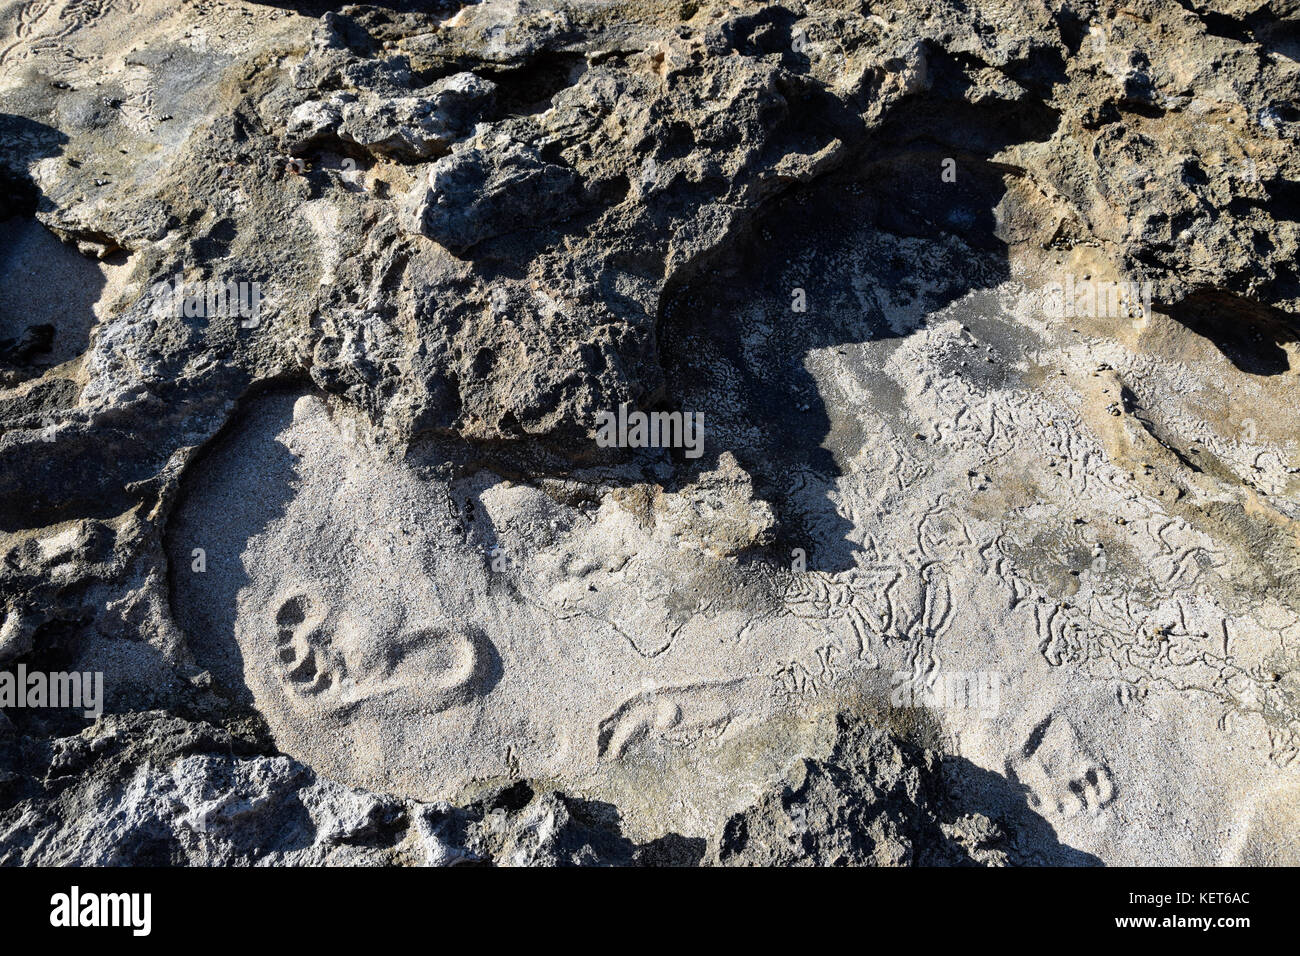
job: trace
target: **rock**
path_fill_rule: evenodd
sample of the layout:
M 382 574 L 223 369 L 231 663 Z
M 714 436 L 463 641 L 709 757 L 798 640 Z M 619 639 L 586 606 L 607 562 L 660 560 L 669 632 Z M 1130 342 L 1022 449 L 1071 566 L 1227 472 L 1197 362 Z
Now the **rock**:
M 72 707 L 8 708 L 0 724 L 0 862 L 649 864 L 1188 863 L 1286 856 L 1289 780 L 1300 754 L 1296 349 L 1300 76 L 1284 3 L 1086 5 L 895 0 L 869 13 L 838 5 L 500 0 L 447 5 L 182 7 L 144 0 L 135 14 L 57 0 L 0 24 L 0 663 L 104 674 L 106 714 L 92 724 Z M 703 415 L 702 441 L 596 441 L 601 421 L 616 409 Z M 1164 805 L 1190 820 L 1171 841 Z
M 657 494 L 652 504 L 657 531 L 671 537 L 680 545 L 697 547 L 716 556 L 731 556 L 773 543 L 777 522 L 770 503 L 755 499 L 751 476 L 741 467 L 731 452 L 724 451 L 720 456 L 718 470 L 701 474 L 697 481 L 675 494 Z
M 11 609 L 6 611 L 3 622 L 0 626 L 0 662 L 6 662 L 22 656 L 30 652 L 33 646 L 33 636 L 36 629 L 34 621 L 18 609 Z
M 1008 837 L 984 815 L 958 816 L 951 810 L 935 754 L 901 745 L 887 735 L 841 719 L 840 734 L 828 759 L 798 761 L 787 775 L 787 781 L 765 792 L 751 808 L 728 819 L 714 850 L 713 863 L 731 866 L 808 866 L 1007 865 L 1007 853 L 999 847 Z
M 434 163 L 428 173 L 427 185 L 417 185 L 407 199 L 407 229 L 430 238 L 460 254 L 486 239 L 520 229 L 543 225 L 571 214 L 579 208 L 580 184 L 575 171 L 543 160 L 535 148 L 519 143 L 498 141 L 490 145 L 465 147 Z
M 465 135 L 492 100 L 495 85 L 471 73 L 460 73 L 434 84 L 427 95 L 384 98 L 369 91 L 332 93 L 326 101 L 310 100 L 297 107 L 290 116 L 284 139 L 285 150 L 300 155 L 322 147 L 347 152 L 353 147 L 371 155 L 411 164 L 447 153 L 453 143 Z

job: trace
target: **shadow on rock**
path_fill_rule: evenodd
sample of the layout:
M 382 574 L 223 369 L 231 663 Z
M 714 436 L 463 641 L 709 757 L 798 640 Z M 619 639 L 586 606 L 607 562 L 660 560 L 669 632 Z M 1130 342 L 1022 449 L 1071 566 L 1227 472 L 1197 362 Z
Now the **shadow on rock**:
M 756 492 L 776 507 L 781 526 L 776 552 L 804 549 L 811 569 L 833 572 L 854 567 L 854 547 L 846 538 L 853 525 L 830 504 L 836 483 L 856 456 L 873 453 L 873 436 L 862 429 L 867 418 L 883 422 L 901 436 L 911 435 L 921 423 L 910 421 L 898 382 L 886 372 L 886 364 L 902 339 L 924 326 L 929 315 L 974 291 L 996 288 L 1009 278 L 1008 250 L 1000 235 L 997 209 L 1005 194 L 1008 169 L 990 158 L 1010 142 L 1050 136 L 1057 114 L 1043 107 L 1008 114 L 1004 107 L 978 107 L 964 101 L 960 69 L 941 56 L 934 57 L 934 96 L 905 105 L 884 127 L 855 163 L 809 186 L 795 189 L 767 206 L 741 238 L 685 284 L 665 295 L 658 333 L 670 404 L 705 415 L 707 439 L 703 467 L 714 468 L 721 451 L 730 450 L 754 477 Z M 832 353 L 865 388 L 865 394 L 835 396 L 812 372 L 819 353 Z M 1004 374 L 1005 364 L 954 373 L 986 378 Z
M 1007 835 L 1005 846 L 1009 862 L 1015 865 L 1100 866 L 1103 862 L 1093 855 L 1061 843 L 1050 823 L 1030 807 L 1027 788 L 997 773 L 981 768 L 963 757 L 945 756 L 942 763 L 942 771 L 947 789 L 954 806 L 965 812 L 978 812 L 994 820 Z

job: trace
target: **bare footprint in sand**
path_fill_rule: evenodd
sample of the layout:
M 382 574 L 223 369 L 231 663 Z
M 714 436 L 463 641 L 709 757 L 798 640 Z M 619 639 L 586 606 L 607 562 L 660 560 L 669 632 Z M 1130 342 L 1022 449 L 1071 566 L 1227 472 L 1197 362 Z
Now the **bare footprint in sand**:
M 348 611 L 334 609 L 300 591 L 282 602 L 275 614 L 278 675 L 287 696 L 308 708 L 340 709 L 366 701 L 406 695 L 430 712 L 440 712 L 472 701 L 485 675 L 486 656 L 483 650 L 484 636 L 472 628 L 452 626 L 422 627 L 383 636 L 371 634 Z
M 597 737 L 597 752 L 603 757 L 621 758 L 633 747 L 658 740 L 677 741 L 715 739 L 724 735 L 737 723 L 746 724 L 745 694 L 753 695 L 757 686 L 765 683 L 764 678 L 737 678 L 652 690 L 629 698 L 599 723 Z
M 483 473 L 457 485 L 416 469 L 348 432 L 346 414 L 317 398 L 284 392 L 263 398 L 190 470 L 168 529 L 176 611 L 197 666 L 209 671 L 222 692 L 261 713 L 279 749 L 335 780 L 426 800 L 443 799 L 473 781 L 509 774 L 579 780 L 630 752 L 722 743 L 785 705 L 771 672 L 790 655 L 808 652 L 825 639 L 819 629 L 773 620 L 722 646 L 717 634 L 741 634 L 754 606 L 736 595 L 692 586 L 701 562 L 668 540 L 641 557 L 635 517 L 614 501 L 590 533 L 555 530 L 587 527 L 579 511 L 566 511 L 545 492 Z M 485 547 L 502 543 L 510 563 L 499 569 Z M 206 550 L 206 571 L 189 570 L 195 548 Z M 656 557 L 665 555 L 676 577 L 658 572 Z M 575 559 L 603 554 L 591 568 Z
M 168 533 L 178 574 L 174 599 L 197 665 L 210 671 L 224 693 L 261 713 L 281 750 L 339 781 L 431 797 L 461 777 L 499 772 L 505 747 L 481 726 L 501 695 L 502 661 L 497 644 L 512 606 L 489 595 L 487 572 L 478 556 L 466 550 L 447 507 L 446 493 L 352 443 L 331 420 L 322 401 L 285 394 L 253 405 L 247 420 L 194 471 Z M 192 549 L 205 549 L 206 570 L 188 571 Z
M 1071 817 L 1084 812 L 1095 817 L 1115 800 L 1116 788 L 1109 767 L 1090 753 L 1074 725 L 1064 718 L 1050 715 L 1034 727 L 1019 753 L 1007 761 L 1007 775 L 1027 787 L 1029 804 L 1033 809 L 1063 817 Z

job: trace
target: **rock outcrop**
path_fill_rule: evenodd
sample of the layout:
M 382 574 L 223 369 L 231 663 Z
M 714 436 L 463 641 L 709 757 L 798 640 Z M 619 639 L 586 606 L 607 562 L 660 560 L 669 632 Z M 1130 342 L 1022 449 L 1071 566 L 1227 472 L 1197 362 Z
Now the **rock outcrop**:
M 837 864 L 1215 861 L 1259 857 L 1295 787 L 1300 754 L 1300 458 L 1295 378 L 1300 302 L 1300 75 L 1294 3 L 996 0 L 587 2 L 377 3 L 324 12 L 253 3 L 53 3 L 0 5 L 0 669 L 104 674 L 103 716 L 0 703 L 0 861 L 15 863 L 379 862 Z M 601 414 L 703 414 L 702 446 L 687 453 L 680 438 L 596 441 Z M 808 730 L 847 697 L 877 718 L 837 724 L 836 745 L 817 749 Z M 898 715 L 935 714 L 934 740 L 888 732 Z

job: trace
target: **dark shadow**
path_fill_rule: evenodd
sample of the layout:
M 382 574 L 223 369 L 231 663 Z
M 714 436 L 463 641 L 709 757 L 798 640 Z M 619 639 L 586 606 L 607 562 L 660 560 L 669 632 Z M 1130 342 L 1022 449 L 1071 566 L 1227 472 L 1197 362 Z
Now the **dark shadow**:
M 1280 309 L 1224 291 L 1205 290 L 1193 293 L 1177 303 L 1157 305 L 1158 310 L 1165 312 L 1190 330 L 1210 340 L 1239 370 L 1253 375 L 1268 376 L 1281 374 L 1290 370 L 1290 358 L 1284 346 L 1300 341 L 1300 326 L 1295 317 Z
M 620 867 L 629 866 L 671 867 L 696 866 L 703 862 L 707 848 L 707 840 L 670 833 L 639 845 L 623 833 L 622 814 L 615 805 L 603 801 L 570 796 L 558 791 L 541 794 L 541 799 L 553 800 L 560 812 L 555 814 L 556 827 L 546 829 L 537 846 L 537 862 L 559 867 L 578 866 Z M 459 847 L 474 845 L 490 854 L 493 850 L 483 846 L 482 824 L 491 815 L 506 815 L 506 830 L 519 825 L 513 818 L 524 813 L 540 796 L 528 781 L 521 780 L 510 784 L 462 808 L 428 806 L 425 818 L 431 828 L 445 843 Z M 498 862 L 487 855 L 470 857 L 461 865 L 482 866 Z M 490 834 L 499 833 L 498 825 L 487 828 Z
M 976 290 L 995 288 L 1010 277 L 995 211 L 1014 172 L 991 158 L 1011 143 L 1047 140 L 1060 120 L 1045 95 L 1017 103 L 971 100 L 968 78 L 982 65 L 969 57 L 928 49 L 929 90 L 897 105 L 886 122 L 855 148 L 858 159 L 811 185 L 790 190 L 764 208 L 738 241 L 679 287 L 665 291 L 657 332 L 669 406 L 705 414 L 707 451 L 699 466 L 712 469 L 721 451 L 730 449 L 755 479 L 756 492 L 774 505 L 781 526 L 775 553 L 805 550 L 809 568 L 833 572 L 854 566 L 853 549 L 845 538 L 852 525 L 837 514 L 829 499 L 845 463 L 871 445 L 855 408 L 826 404 L 806 363 L 817 350 L 835 349 L 868 387 L 871 418 L 888 422 L 900 438 L 910 438 L 922 423 L 906 421 L 897 384 L 883 369 L 902 338 L 919 328 L 931 313 Z M 1029 89 L 1045 91 L 1063 75 L 1059 55 L 1037 55 L 1018 68 L 1017 80 Z M 1002 385 L 1011 355 L 1001 362 L 951 370 L 987 387 Z M 1004 343 L 1006 335 L 974 307 L 965 320 L 982 343 Z M 845 118 L 831 113 L 818 124 L 830 131 L 845 128 Z M 755 44 L 758 28 L 750 23 L 742 43 Z M 759 18 L 778 31 L 789 25 L 771 16 Z M 825 100 L 812 91 L 810 104 Z
M 903 421 L 898 385 L 883 370 L 898 341 L 923 324 L 925 316 L 973 290 L 995 287 L 1008 278 L 1005 246 L 996 237 L 993 210 L 1003 194 L 1002 170 L 978 157 L 917 141 L 828 180 L 786 196 L 762 213 L 744 238 L 710 270 L 667 298 L 659 330 L 661 356 L 672 406 L 706 415 L 706 453 L 701 466 L 713 469 L 721 451 L 730 450 L 755 479 L 756 493 L 775 505 L 781 526 L 778 554 L 804 548 L 811 568 L 835 572 L 853 566 L 852 550 L 844 539 L 851 526 L 827 500 L 846 462 L 869 442 L 853 409 L 826 406 L 806 362 L 814 350 L 835 349 L 870 388 L 871 414 L 890 423 L 901 437 L 911 436 L 920 424 Z M 956 155 L 958 174 L 955 184 L 940 180 L 944 159 Z M 1001 366 L 970 370 L 994 386 Z M 822 490 L 816 496 L 804 493 L 810 481 Z
M 622 833 L 622 812 L 614 805 L 604 801 L 558 795 L 569 814 L 569 825 L 562 830 L 556 841 L 556 850 L 562 864 L 579 865 L 677 867 L 698 865 L 704 858 L 707 845 L 703 838 L 689 838 L 672 832 L 643 844 L 636 843 Z
M 979 767 L 965 758 L 945 755 L 941 766 L 950 803 L 954 809 L 967 813 L 980 813 L 997 823 L 1007 835 L 1007 845 L 1000 848 L 1007 852 L 1010 864 L 1021 866 L 1102 866 L 1102 861 L 1093 855 L 1062 844 L 1050 823 L 1030 807 L 1027 786 Z
M 283 388 L 247 402 L 196 460 L 188 466 L 164 533 L 170 601 L 174 619 L 187 636 L 196 664 L 212 673 L 223 696 L 244 707 L 252 707 L 252 696 L 243 682 L 244 660 L 233 635 L 238 592 L 250 582 L 239 559 L 248 541 L 287 510 L 297 472 L 292 454 L 274 437 L 291 423 L 294 403 L 301 391 Z M 195 549 L 202 549 L 204 570 L 195 570 Z
M 1300 24 L 1292 13 L 1274 13 L 1268 3 L 1261 4 L 1252 12 L 1231 14 L 1218 11 L 1206 0 L 1178 0 L 1180 6 L 1196 14 L 1210 34 L 1246 44 L 1257 43 L 1267 52 L 1280 54 L 1294 61 L 1300 61 Z
M 549 108 L 552 100 L 557 94 L 575 84 L 588 67 L 586 57 L 580 54 L 554 52 L 542 50 L 520 67 L 503 68 L 487 64 L 475 64 L 475 72 L 497 84 L 493 108 L 485 119 L 489 122 L 515 116 L 523 116 L 539 114 Z M 548 160 L 557 161 L 558 154 L 547 155 Z
M 8 221 L 0 232 L 0 366 L 0 383 L 11 385 L 36 376 L 84 353 L 89 345 L 91 331 L 96 321 L 94 310 L 107 280 L 97 263 L 62 241 L 34 218 L 17 217 Z M 115 261 L 124 261 L 121 253 Z
M 37 160 L 60 155 L 69 138 L 55 128 L 19 115 L 0 113 L 0 222 L 16 216 L 32 216 L 38 211 L 40 196 L 39 191 L 28 172 L 30 165 Z
M 83 618 L 69 621 L 52 621 L 38 629 L 34 637 L 32 650 L 21 657 L 6 663 L 2 670 L 12 674 L 19 663 L 25 665 L 28 673 L 67 674 L 86 671 L 79 654 L 79 638 L 86 623 Z M 91 720 L 85 716 L 85 709 L 74 706 L 51 706 L 47 707 L 8 707 L 2 713 L 19 735 L 37 739 L 72 736 L 85 730 Z M 13 763 L 7 763 L 3 751 L 0 747 L 0 770 L 12 771 L 18 767 L 18 753 L 13 753 Z M 108 701 L 101 701 L 107 711 Z M 106 687 L 106 697 L 112 692 Z
M 68 137 L 48 125 L 12 114 L 0 114 L 0 259 L 0 381 L 0 386 L 16 384 L 85 352 L 94 320 L 93 308 L 105 283 L 100 270 L 94 262 L 57 238 L 34 218 L 41 205 L 41 195 L 27 172 L 33 162 L 61 154 Z

